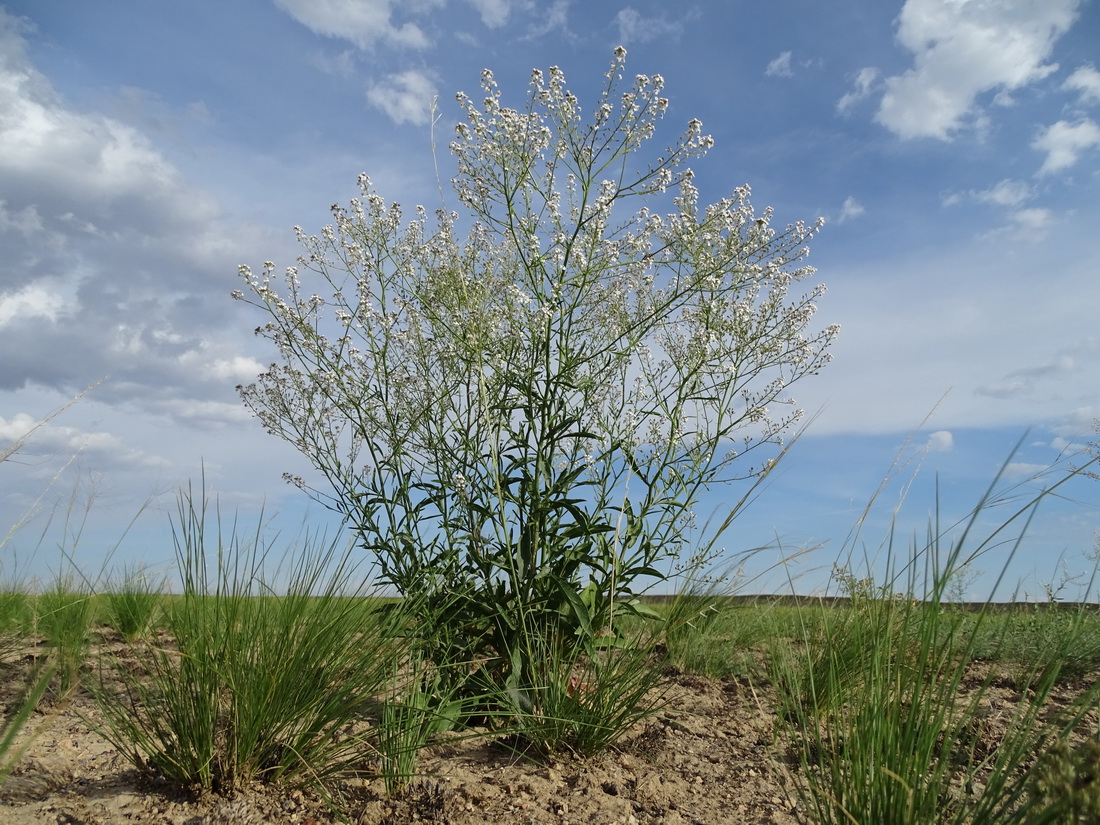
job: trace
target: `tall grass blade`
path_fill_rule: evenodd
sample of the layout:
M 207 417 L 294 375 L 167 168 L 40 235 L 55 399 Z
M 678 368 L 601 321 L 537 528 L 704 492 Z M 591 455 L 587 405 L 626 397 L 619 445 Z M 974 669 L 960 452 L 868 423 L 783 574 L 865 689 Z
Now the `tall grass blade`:
M 106 721 L 102 732 L 135 766 L 183 785 L 231 793 L 254 781 L 304 784 L 330 791 L 336 778 L 365 772 L 374 753 L 363 717 L 373 698 L 383 693 L 400 646 L 393 619 L 373 608 L 345 545 L 308 535 L 276 565 L 260 525 L 249 539 L 241 539 L 235 523 L 225 532 L 219 514 L 208 512 L 207 500 L 190 492 L 181 494 L 175 528 L 177 558 L 183 589 L 166 614 L 165 625 L 172 644 L 162 644 L 152 635 L 129 651 L 140 669 L 104 667 L 92 688 Z
M 1055 654 L 1031 669 L 1023 678 L 1023 692 L 1003 735 L 982 730 L 983 709 L 996 671 L 989 669 L 983 677 L 973 670 L 975 647 L 992 615 L 988 607 L 973 617 L 944 603 L 953 575 L 997 547 L 1007 550 L 997 585 L 1024 539 L 1039 504 L 1073 474 L 1029 498 L 982 536 L 979 521 L 996 500 L 997 478 L 964 522 L 945 531 L 935 517 L 923 542 L 915 539 L 904 553 L 898 550 L 892 529 L 877 571 L 868 558 L 858 574 L 846 563 L 836 573 L 851 602 L 849 607 L 820 607 L 820 618 L 808 622 L 803 648 L 776 649 L 772 675 L 779 690 L 784 729 L 801 769 L 799 800 L 813 822 L 840 825 L 956 823 L 969 825 L 1054 822 L 1051 804 L 1029 790 L 1033 785 L 1025 769 L 1040 751 L 1070 735 L 1096 700 L 1095 689 L 1062 715 L 1050 716 L 1046 704 L 1060 673 L 1060 663 L 1079 637 L 1080 621 L 1055 641 Z

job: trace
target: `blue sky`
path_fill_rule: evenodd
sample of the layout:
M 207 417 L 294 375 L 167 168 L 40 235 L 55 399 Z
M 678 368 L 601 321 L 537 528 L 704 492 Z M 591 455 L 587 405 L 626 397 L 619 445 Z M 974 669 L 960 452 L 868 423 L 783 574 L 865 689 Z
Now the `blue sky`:
M 582 100 L 595 89 L 617 44 L 628 48 L 628 70 L 665 76 L 670 138 L 697 116 L 717 144 L 695 167 L 702 198 L 712 202 L 748 182 L 757 209 L 772 205 L 779 224 L 826 217 L 809 257 L 828 287 L 817 319 L 843 327 L 827 370 L 793 389 L 798 402 L 817 417 L 758 499 L 721 543 L 731 552 L 778 539 L 787 550 L 825 545 L 796 564 L 801 590 L 816 588 L 904 443 L 909 462 L 881 498 L 863 536 L 873 551 L 911 472 L 919 466 L 898 522 L 904 531 L 924 528 L 938 482 L 945 520 L 964 516 L 1021 438 L 1004 483 L 1016 482 L 1082 447 L 1100 414 L 1100 242 L 1096 227 L 1100 186 L 1100 4 L 1078 0 L 907 0 L 903 2 L 582 3 L 565 0 L 241 0 L 235 3 L 0 1 L 0 448 L 104 375 L 103 383 L 37 433 L 2 471 L 0 529 L 33 516 L 1 549 L 9 575 L 41 576 L 57 569 L 64 522 L 90 514 L 73 556 L 94 577 L 130 519 L 141 514 L 110 562 L 163 564 L 172 556 L 164 528 L 174 489 L 203 472 L 225 506 L 249 518 L 262 504 L 293 526 L 307 505 L 280 477 L 305 466 L 291 448 L 264 434 L 235 398 L 234 385 L 251 380 L 272 355 L 251 333 L 259 318 L 229 299 L 239 263 L 292 262 L 297 253 L 291 226 L 323 226 L 330 205 L 354 197 L 356 176 L 366 171 L 384 197 L 410 206 L 437 202 L 428 105 L 437 96 L 441 147 L 459 116 L 455 92 L 477 93 L 481 68 L 492 68 L 507 100 L 520 103 L 532 68 L 559 65 Z M 1100 526 L 1098 483 L 1077 480 L 1044 508 L 1011 572 L 1039 593 L 1064 553 L 1078 569 Z M 996 550 L 977 565 L 988 582 L 1004 562 Z M 716 491 L 711 509 L 735 491 Z

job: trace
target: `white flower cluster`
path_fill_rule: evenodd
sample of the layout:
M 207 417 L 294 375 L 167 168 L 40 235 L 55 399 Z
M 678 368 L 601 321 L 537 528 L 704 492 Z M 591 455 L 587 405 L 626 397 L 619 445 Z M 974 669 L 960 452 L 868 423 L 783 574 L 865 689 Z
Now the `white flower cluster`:
M 711 205 L 701 206 L 690 163 L 714 144 L 693 119 L 674 144 L 633 175 L 631 157 L 653 137 L 667 109 L 661 75 L 637 75 L 621 93 L 626 50 L 618 49 L 592 115 L 586 116 L 558 67 L 533 73 L 525 108 L 507 108 L 491 72 L 483 73 L 481 102 L 458 95 L 465 116 L 450 147 L 459 168 L 453 185 L 466 214 L 418 209 L 410 220 L 376 193 L 365 174 L 349 207 L 332 207 L 333 222 L 315 235 L 294 228 L 304 252 L 279 280 L 270 261 L 258 275 L 241 266 L 242 289 L 233 296 L 262 308 L 270 318 L 256 333 L 273 341 L 282 359 L 241 394 L 266 428 L 296 444 L 351 499 L 390 509 L 378 530 L 416 535 L 428 500 L 438 513 L 431 529 L 453 530 L 452 506 L 464 508 L 478 542 L 513 533 L 501 520 L 517 517 L 518 504 L 504 505 L 522 468 L 540 483 L 582 472 L 595 508 L 616 509 L 629 489 L 645 490 L 639 512 L 653 539 L 643 553 L 675 553 L 678 531 L 691 523 L 690 500 L 756 445 L 777 441 L 802 414 L 787 393 L 791 385 L 825 365 L 839 327 L 810 328 L 823 285 L 797 291 L 815 272 L 802 261 L 821 222 L 774 228 L 772 211 L 754 212 L 748 185 Z M 400 506 L 393 489 L 442 491 Z M 672 205 L 662 215 L 653 204 Z

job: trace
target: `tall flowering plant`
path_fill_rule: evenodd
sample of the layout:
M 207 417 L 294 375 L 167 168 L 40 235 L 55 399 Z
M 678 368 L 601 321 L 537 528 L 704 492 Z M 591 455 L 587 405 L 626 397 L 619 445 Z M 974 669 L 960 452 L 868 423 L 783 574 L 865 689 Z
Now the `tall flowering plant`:
M 557 67 L 533 74 L 524 109 L 507 108 L 491 72 L 482 73 L 483 98 L 457 97 L 465 115 L 450 146 L 459 170 L 453 182 L 461 211 L 405 216 L 360 177 L 360 194 L 315 236 L 296 228 L 304 253 L 283 275 L 269 262 L 258 273 L 241 266 L 244 289 L 233 294 L 267 313 L 257 333 L 275 343 L 281 359 L 239 393 L 269 432 L 291 442 L 309 458 L 331 489 L 310 490 L 344 515 L 388 582 L 437 606 L 433 631 L 443 659 L 464 655 L 495 662 L 498 677 L 524 681 L 532 658 L 523 650 L 533 628 L 562 647 L 615 634 L 617 609 L 630 606 L 640 584 L 659 580 L 700 545 L 692 513 L 705 489 L 762 473 L 769 462 L 745 466 L 745 452 L 778 441 L 802 414 L 787 394 L 791 384 L 823 367 L 838 327 L 810 329 L 821 286 L 796 291 L 814 272 L 802 262 L 819 223 L 773 228 L 771 209 L 755 214 L 747 186 L 703 208 L 688 163 L 713 145 L 696 119 L 663 154 L 638 162 L 667 106 L 660 75 L 624 78 L 625 50 L 618 48 L 594 110 L 585 113 Z

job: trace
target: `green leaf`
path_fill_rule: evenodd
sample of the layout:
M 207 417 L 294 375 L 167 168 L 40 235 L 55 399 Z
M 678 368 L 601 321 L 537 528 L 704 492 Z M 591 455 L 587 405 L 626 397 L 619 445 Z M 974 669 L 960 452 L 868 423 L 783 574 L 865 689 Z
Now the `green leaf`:
M 592 636 L 592 617 L 588 606 L 571 582 L 564 580 L 552 574 L 547 577 L 554 583 L 560 594 L 568 604 L 573 616 L 576 620 L 580 630 L 587 636 Z
M 665 617 L 660 613 L 637 599 L 632 599 L 625 602 L 619 602 L 618 605 L 621 609 L 625 609 L 632 614 L 642 618 L 654 620 L 661 620 Z

